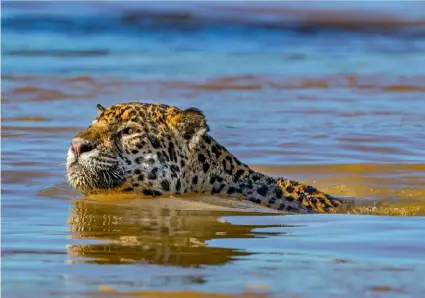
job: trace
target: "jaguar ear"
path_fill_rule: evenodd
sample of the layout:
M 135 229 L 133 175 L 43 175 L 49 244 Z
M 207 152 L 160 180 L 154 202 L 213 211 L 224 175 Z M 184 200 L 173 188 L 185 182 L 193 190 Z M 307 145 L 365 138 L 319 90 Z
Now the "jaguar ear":
M 97 107 L 97 117 L 98 119 L 105 110 L 106 110 L 102 105 L 98 104 Z
M 200 140 L 209 130 L 206 119 L 203 113 L 199 110 L 195 108 L 190 108 L 185 110 L 171 116 L 168 120 L 171 125 L 175 128 L 182 137 L 184 139 L 189 141 L 189 147 L 194 148 L 198 144 Z

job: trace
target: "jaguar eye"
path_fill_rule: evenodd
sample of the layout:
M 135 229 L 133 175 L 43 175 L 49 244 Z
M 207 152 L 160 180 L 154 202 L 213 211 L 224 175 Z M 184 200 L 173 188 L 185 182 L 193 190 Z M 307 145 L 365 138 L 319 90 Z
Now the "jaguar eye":
M 124 135 L 130 135 L 137 132 L 138 130 L 131 127 L 128 127 L 126 128 L 122 131 L 123 136 Z

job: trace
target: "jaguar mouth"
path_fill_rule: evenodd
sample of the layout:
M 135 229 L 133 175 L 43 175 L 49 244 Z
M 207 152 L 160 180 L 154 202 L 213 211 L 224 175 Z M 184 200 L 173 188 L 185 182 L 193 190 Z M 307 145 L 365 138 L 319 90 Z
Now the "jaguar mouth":
M 93 155 L 93 153 L 87 154 L 86 153 L 78 155 L 70 148 L 67 155 L 67 175 L 69 183 L 80 192 L 86 194 L 104 190 L 117 188 L 125 182 L 125 175 L 124 171 L 117 161 L 106 160 Z

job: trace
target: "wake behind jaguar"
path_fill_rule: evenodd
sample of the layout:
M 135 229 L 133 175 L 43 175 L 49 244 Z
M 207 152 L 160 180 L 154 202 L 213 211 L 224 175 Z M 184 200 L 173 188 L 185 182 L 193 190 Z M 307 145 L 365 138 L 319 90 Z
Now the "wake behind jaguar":
M 287 179 L 271 177 L 255 171 L 240 161 L 208 134 L 209 130 L 205 116 L 200 110 L 193 108 L 184 110 L 168 105 L 132 102 L 119 104 L 107 108 L 97 105 L 97 117 L 87 129 L 73 138 L 67 156 L 67 174 L 70 184 L 83 193 L 88 194 L 111 190 L 138 193 L 145 196 L 159 196 L 192 192 L 209 193 L 215 195 L 224 195 L 248 200 L 277 210 L 301 213 L 321 213 L 334 212 L 343 204 L 341 200 L 324 193 L 311 186 Z

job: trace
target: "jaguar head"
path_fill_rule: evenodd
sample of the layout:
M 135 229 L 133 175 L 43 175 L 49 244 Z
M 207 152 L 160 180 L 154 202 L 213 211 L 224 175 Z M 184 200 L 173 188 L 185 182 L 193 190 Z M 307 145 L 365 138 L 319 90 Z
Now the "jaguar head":
M 67 154 L 67 174 L 70 184 L 83 193 L 87 194 L 105 190 L 116 190 L 130 192 L 138 192 L 147 195 L 161 195 L 179 190 L 180 176 L 193 157 L 193 153 L 208 131 L 206 120 L 202 112 L 193 108 L 182 110 L 170 106 L 154 104 L 134 103 L 128 103 L 115 105 L 105 109 L 99 105 L 97 118 L 93 121 L 91 126 L 73 138 Z

